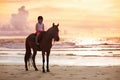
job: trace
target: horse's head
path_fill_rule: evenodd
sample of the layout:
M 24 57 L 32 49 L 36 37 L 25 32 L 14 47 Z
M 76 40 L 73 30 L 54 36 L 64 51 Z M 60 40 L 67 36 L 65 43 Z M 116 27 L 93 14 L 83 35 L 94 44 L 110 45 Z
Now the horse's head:
M 59 29 L 58 28 L 59 24 L 56 25 L 53 23 L 52 27 L 47 30 L 48 35 L 51 40 L 51 38 L 55 40 L 53 41 L 59 41 L 60 37 L 59 39 Z
M 60 37 L 59 39 L 59 29 L 58 28 L 59 24 L 55 25 L 53 22 L 52 29 L 53 29 L 52 32 L 52 37 L 55 41 L 59 41 Z

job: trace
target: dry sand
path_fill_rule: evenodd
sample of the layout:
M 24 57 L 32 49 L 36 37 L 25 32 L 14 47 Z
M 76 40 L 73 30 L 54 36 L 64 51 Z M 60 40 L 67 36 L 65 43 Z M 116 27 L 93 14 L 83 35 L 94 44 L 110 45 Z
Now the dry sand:
M 42 70 L 41 66 L 38 66 L 39 70 L 40 71 L 34 71 L 34 70 L 32 67 L 29 71 L 25 71 L 24 69 L 24 65 L 18 65 L 14 64 L 12 65 L 0 64 L 0 80 L 120 80 L 120 66 L 110 66 L 104 67 L 96 66 L 92 67 L 94 66 L 62 66 L 54 65 L 50 66 L 50 68 L 51 72 L 43 73 L 42 74 L 41 68 Z

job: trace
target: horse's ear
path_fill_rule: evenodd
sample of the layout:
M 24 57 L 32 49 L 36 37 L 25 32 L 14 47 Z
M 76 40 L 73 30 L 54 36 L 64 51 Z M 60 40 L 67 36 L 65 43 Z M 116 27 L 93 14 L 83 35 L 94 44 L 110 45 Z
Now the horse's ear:
M 55 24 L 56 23 L 53 23 L 53 27 Z
M 59 26 L 59 23 L 56 25 Z

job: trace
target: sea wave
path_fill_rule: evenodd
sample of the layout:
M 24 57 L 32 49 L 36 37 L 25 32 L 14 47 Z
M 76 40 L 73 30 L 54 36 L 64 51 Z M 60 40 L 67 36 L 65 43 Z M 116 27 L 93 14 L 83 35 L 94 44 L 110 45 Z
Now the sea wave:
M 119 49 L 120 47 L 120 38 L 109 38 L 101 39 L 97 40 L 99 39 L 95 39 L 94 38 L 93 43 L 91 43 L 87 44 L 87 41 L 84 45 L 83 42 L 85 42 L 84 39 L 80 38 L 82 39 L 76 40 L 78 39 L 73 40 L 75 39 L 71 40 L 73 39 L 68 39 L 58 42 L 53 42 L 53 48 L 59 48 L 57 47 L 62 48 L 109 48 L 113 49 L 111 48 Z M 13 39 L 0 39 L 0 48 L 4 48 L 17 49 L 25 49 L 25 39 L 21 38 L 23 39 L 17 39 L 11 38 Z M 99 42 L 100 43 L 95 43 L 95 42 Z

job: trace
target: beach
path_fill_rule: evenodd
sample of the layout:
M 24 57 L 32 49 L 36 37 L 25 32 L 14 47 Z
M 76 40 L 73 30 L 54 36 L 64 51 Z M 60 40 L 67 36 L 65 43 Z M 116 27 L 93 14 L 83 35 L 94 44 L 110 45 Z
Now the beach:
M 42 57 L 41 52 L 38 52 L 36 58 L 36 63 L 39 70 L 40 71 L 35 71 L 33 67 L 31 66 L 29 69 L 29 71 L 25 71 L 24 64 L 24 56 L 25 52 L 24 39 L 0 39 L 0 80 L 120 80 L 120 45 L 118 44 L 104 44 L 80 45 L 79 46 L 72 42 L 62 42 L 54 43 L 52 49 L 51 48 L 50 61 L 50 72 L 43 73 L 42 70 Z
M 54 65 L 50 66 L 51 71 L 46 73 L 42 73 L 40 64 L 38 67 L 39 67 L 39 71 L 34 71 L 34 70 L 32 67 L 31 70 L 27 71 L 24 70 L 24 65 L 12 64 L 13 65 L 0 64 L 0 80 L 120 80 L 120 75 L 119 77 L 120 71 L 120 66 L 108 66 L 104 67 L 94 66 L 62 66 Z

